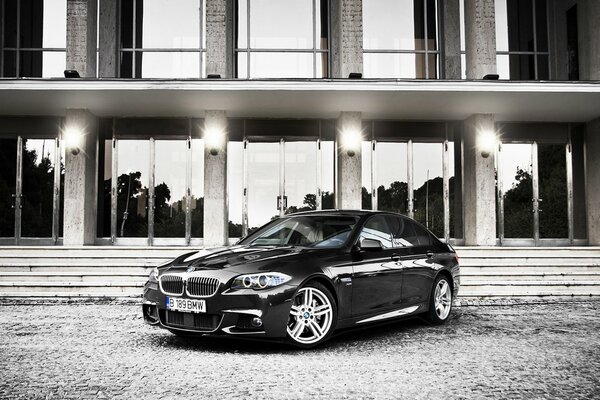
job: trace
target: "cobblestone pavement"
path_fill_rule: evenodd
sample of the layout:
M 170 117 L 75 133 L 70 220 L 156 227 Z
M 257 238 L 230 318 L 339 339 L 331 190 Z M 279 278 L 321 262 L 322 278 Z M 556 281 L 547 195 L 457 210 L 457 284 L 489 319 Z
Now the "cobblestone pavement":
M 451 320 L 444 326 L 432 327 L 416 319 L 339 335 L 322 347 L 309 351 L 297 350 L 276 344 L 213 339 L 185 340 L 143 323 L 138 305 L 119 303 L 90 304 L 86 303 L 23 304 L 0 303 L 0 399 L 170 398 L 331 399 L 498 398 L 522 399 L 539 398 L 600 398 L 600 301 L 504 306 L 463 306 L 455 309 Z

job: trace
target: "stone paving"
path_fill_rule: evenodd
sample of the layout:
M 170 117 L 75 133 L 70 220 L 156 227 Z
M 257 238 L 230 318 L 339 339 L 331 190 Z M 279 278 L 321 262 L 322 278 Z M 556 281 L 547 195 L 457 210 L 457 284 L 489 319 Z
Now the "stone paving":
M 432 327 L 417 319 L 341 334 L 320 348 L 304 352 L 280 344 L 217 339 L 181 339 L 166 331 L 143 324 L 139 305 L 114 302 L 96 304 L 83 302 L 39 304 L 23 302 L 0 302 L 0 399 L 85 399 L 89 398 L 150 399 L 230 399 L 398 399 L 465 399 L 600 398 L 600 301 L 544 304 L 462 306 L 454 309 L 452 319 L 444 326 Z

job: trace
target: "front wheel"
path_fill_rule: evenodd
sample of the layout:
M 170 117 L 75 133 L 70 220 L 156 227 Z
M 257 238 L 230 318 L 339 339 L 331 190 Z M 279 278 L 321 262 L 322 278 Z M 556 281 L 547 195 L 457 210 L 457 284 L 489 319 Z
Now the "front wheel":
M 334 331 L 337 319 L 337 311 L 334 299 L 328 289 L 318 282 L 309 282 L 306 286 L 302 287 L 297 293 L 292 302 L 287 328 L 287 336 L 290 343 L 298 347 L 305 348 L 311 348 L 318 345 L 328 339 Z
M 427 316 L 429 322 L 437 325 L 445 323 L 449 317 L 452 306 L 452 289 L 447 277 L 440 275 L 435 279 L 430 300 L 429 309 Z

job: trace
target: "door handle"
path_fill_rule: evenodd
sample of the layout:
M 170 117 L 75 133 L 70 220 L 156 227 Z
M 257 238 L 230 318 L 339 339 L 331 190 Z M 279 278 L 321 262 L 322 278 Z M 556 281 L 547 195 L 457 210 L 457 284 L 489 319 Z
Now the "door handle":
M 434 255 L 434 253 L 430 250 L 426 252 L 427 259 L 428 258 L 432 258 Z
M 391 259 L 394 261 L 398 261 L 400 260 L 400 256 L 399 254 L 395 254 L 395 253 L 391 255 Z

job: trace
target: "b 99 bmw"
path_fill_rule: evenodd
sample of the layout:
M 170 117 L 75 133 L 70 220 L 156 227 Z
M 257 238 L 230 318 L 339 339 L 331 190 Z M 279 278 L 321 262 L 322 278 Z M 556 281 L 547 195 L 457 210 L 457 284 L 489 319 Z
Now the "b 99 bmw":
M 458 259 L 452 247 L 440 241 L 424 227 L 408 217 L 386 212 L 329 210 L 291 214 L 272 221 L 246 237 L 233 246 L 187 253 L 153 270 L 144 289 L 143 313 L 145 321 L 180 335 L 224 335 L 285 340 L 298 347 L 309 348 L 328 340 L 336 330 L 420 314 L 434 324 L 441 324 L 447 321 L 459 287 L 459 268 Z

